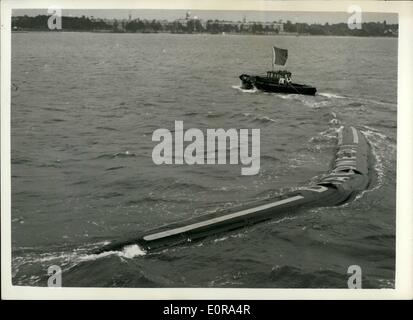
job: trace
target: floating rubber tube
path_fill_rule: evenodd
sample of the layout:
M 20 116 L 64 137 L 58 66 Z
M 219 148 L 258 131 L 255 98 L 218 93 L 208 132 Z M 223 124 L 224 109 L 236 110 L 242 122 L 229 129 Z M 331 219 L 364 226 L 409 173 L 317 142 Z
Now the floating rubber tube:
M 190 242 L 220 233 L 238 229 L 270 219 L 294 212 L 301 208 L 318 207 L 338 205 L 350 200 L 359 192 L 366 189 L 369 184 L 369 146 L 364 136 L 354 127 L 341 127 L 338 132 L 338 144 L 332 169 L 320 179 L 318 183 L 284 194 L 275 198 L 268 199 L 252 204 L 244 206 L 240 209 L 231 209 L 203 215 L 195 218 L 167 225 L 151 230 L 136 238 L 111 244 L 103 248 L 99 252 L 114 250 L 119 250 L 128 245 L 137 244 L 147 251 L 151 251 Z

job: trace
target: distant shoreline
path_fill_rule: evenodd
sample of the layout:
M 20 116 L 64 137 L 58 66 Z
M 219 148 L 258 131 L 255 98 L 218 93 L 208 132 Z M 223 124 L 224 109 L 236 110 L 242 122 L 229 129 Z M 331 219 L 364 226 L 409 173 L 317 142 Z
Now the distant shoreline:
M 49 30 L 50 16 L 46 15 L 39 15 L 34 17 L 24 16 L 20 16 L 12 17 L 12 31 L 32 31 L 77 32 L 116 33 L 145 33 L 149 34 L 156 33 L 185 34 L 218 34 L 259 35 L 333 36 L 378 37 L 398 37 L 399 28 L 398 24 L 388 24 L 385 20 L 380 22 L 366 22 L 356 26 L 351 26 L 347 23 L 323 24 L 311 24 L 279 20 L 263 22 L 259 21 L 246 21 L 245 16 L 242 21 L 211 20 L 202 20 L 195 16 L 191 17 L 188 11 L 185 17 L 174 21 L 162 20 L 130 19 L 100 19 L 86 16 L 76 17 L 62 16 L 59 25 L 60 30 Z
M 36 33 L 34 32 L 43 33 L 76 33 L 74 32 L 83 33 L 110 34 L 160 34 L 183 35 L 205 35 L 228 36 L 232 36 L 236 35 L 245 36 L 280 36 L 313 37 L 345 37 L 368 38 L 399 38 L 395 35 L 350 35 L 328 34 L 317 34 L 299 33 L 301 34 L 285 32 L 281 33 L 264 33 L 256 34 L 258 33 L 226 32 L 221 33 L 203 32 L 115 32 L 111 30 L 103 31 L 105 30 L 72 30 L 68 29 L 64 30 L 58 30 L 54 31 L 46 29 L 26 29 L 24 30 L 12 30 L 12 33 Z

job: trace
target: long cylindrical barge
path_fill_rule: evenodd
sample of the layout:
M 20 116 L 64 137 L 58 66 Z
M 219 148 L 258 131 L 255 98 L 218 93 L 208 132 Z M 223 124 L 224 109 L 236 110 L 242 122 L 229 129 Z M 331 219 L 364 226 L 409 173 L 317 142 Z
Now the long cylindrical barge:
M 163 226 L 149 231 L 135 238 L 113 243 L 103 248 L 98 252 L 122 249 L 125 245 L 137 244 L 147 251 L 151 251 L 190 242 L 220 233 L 238 229 L 270 219 L 294 212 L 301 208 L 331 206 L 341 204 L 352 199 L 358 192 L 367 188 L 369 184 L 369 145 L 363 134 L 353 127 L 342 127 L 338 132 L 338 143 L 333 165 L 331 170 L 320 179 L 318 183 L 289 192 L 275 198 L 268 199 L 236 209 L 225 210 L 203 215 L 187 220 Z

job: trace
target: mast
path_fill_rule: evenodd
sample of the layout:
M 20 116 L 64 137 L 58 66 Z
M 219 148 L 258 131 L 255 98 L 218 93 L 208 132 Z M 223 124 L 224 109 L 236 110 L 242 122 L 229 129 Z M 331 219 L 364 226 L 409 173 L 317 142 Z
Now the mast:
M 274 71 L 275 59 L 275 51 L 273 46 L 273 50 L 272 55 L 273 53 L 272 62 L 272 71 Z

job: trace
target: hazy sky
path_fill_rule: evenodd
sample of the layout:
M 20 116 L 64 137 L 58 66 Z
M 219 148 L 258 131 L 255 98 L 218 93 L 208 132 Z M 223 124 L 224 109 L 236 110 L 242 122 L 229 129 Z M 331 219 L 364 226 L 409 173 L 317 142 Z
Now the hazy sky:
M 330 23 L 347 22 L 350 15 L 346 12 L 289 12 L 249 11 L 245 12 L 241 11 L 217 11 L 195 10 L 190 14 L 204 20 L 213 19 L 237 21 L 242 19 L 245 14 L 247 21 L 272 21 L 281 19 L 284 21 L 289 20 L 293 22 L 322 23 Z M 173 20 L 185 17 L 186 10 L 102 10 L 63 10 L 62 14 L 65 16 L 93 16 L 96 18 L 109 18 L 123 19 L 127 18 L 130 12 L 133 19 L 137 18 L 146 19 L 162 19 Z M 386 13 L 371 13 L 363 12 L 362 16 L 363 22 L 378 21 L 387 21 L 387 23 L 398 23 L 398 15 Z M 48 14 L 46 9 L 42 10 L 24 9 L 13 10 L 13 16 L 25 15 L 34 16 L 40 14 Z

